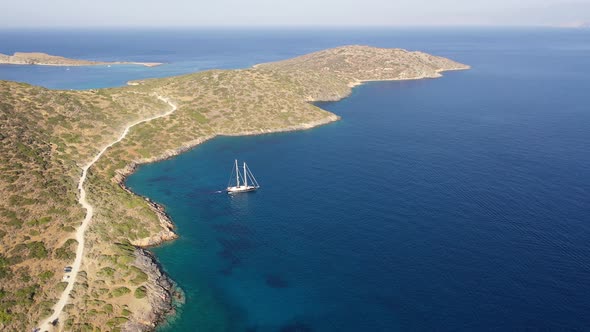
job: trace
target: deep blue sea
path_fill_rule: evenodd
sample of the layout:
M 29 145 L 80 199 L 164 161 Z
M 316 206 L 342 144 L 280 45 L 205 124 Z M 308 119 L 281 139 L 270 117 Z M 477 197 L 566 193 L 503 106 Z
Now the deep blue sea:
M 306 131 L 249 137 L 219 137 L 173 159 L 140 167 L 126 182 L 134 191 L 164 204 L 179 229 L 180 239 L 153 249 L 165 269 L 186 293 L 186 303 L 163 331 L 510 331 L 517 330 L 584 331 L 590 328 L 590 31 L 549 29 L 399 29 L 395 30 L 163 31 L 98 31 L 30 33 L 27 38 L 16 38 L 13 32 L 0 32 L 0 53 L 29 50 L 108 60 L 162 61 L 168 64 L 155 68 L 84 68 L 64 74 L 62 68 L 0 67 L 0 78 L 25 81 L 50 87 L 81 88 L 120 85 L 131 79 L 182 73 L 209 68 L 235 68 L 288 57 L 338 45 L 355 43 L 426 51 L 470 64 L 472 70 L 446 73 L 441 79 L 369 83 L 355 88 L 352 96 L 339 102 L 318 104 L 342 117 L 339 122 Z M 258 192 L 233 196 L 216 192 L 226 187 L 234 158 L 247 161 L 262 187 Z

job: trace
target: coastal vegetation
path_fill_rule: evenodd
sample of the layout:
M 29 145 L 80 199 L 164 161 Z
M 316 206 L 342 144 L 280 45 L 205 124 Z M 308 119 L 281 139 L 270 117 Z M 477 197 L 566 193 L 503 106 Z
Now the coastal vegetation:
M 353 86 L 364 81 L 410 79 L 440 76 L 441 71 L 469 68 L 450 60 L 417 52 L 356 46 L 348 46 L 323 51 L 292 59 L 239 70 L 213 70 L 174 77 L 136 81 L 128 87 L 82 91 L 57 91 L 15 82 L 0 81 L 0 268 L 0 330 L 17 331 L 34 328 L 41 318 L 48 316 L 65 286 L 63 268 L 74 260 L 78 243 L 74 238 L 74 233 L 84 218 L 84 211 L 78 203 L 78 183 L 82 165 L 86 165 L 98 151 L 117 139 L 128 124 L 166 112 L 170 106 L 157 97 L 162 95 L 178 107 L 173 114 L 134 126 L 122 141 L 109 148 L 89 170 L 85 186 L 88 201 L 94 208 L 94 214 L 87 232 L 82 265 L 63 316 L 65 330 L 151 330 L 172 308 L 172 301 L 180 296 L 149 254 L 141 248 L 175 238 L 172 224 L 161 206 L 126 189 L 122 180 L 139 164 L 170 157 L 218 135 L 249 135 L 308 128 L 338 120 L 337 116 L 312 105 L 310 101 L 335 100 L 348 96 Z

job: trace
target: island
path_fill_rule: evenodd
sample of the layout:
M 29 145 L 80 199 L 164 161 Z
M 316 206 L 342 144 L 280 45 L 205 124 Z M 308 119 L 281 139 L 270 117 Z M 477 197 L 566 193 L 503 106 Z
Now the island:
M 250 135 L 306 129 L 336 121 L 339 117 L 314 105 L 314 101 L 334 101 L 348 96 L 354 86 L 367 81 L 436 78 L 444 71 L 469 69 L 466 65 L 448 59 L 419 52 L 354 45 L 325 50 L 287 60 L 257 65 L 252 68 L 232 70 L 211 70 L 173 77 L 134 81 L 126 87 L 77 91 L 53 90 L 16 82 L 0 81 L 0 269 L 0 331 L 22 331 L 40 327 L 54 329 L 49 323 L 57 318 L 59 329 L 82 331 L 102 330 L 151 331 L 175 310 L 175 304 L 183 300 L 182 292 L 160 268 L 155 258 L 144 248 L 177 238 L 174 226 L 163 207 L 145 197 L 138 196 L 125 187 L 124 180 L 138 165 L 172 157 L 219 135 Z M 70 267 L 71 273 L 64 273 L 64 267 Z
M 154 62 L 120 62 L 122 61 L 112 62 L 94 61 L 77 59 L 73 59 L 37 52 L 16 52 L 12 55 L 8 55 L 0 53 L 0 64 L 19 65 L 32 65 L 55 66 L 85 66 L 108 65 L 142 65 L 148 67 L 152 67 L 162 65 L 162 63 Z

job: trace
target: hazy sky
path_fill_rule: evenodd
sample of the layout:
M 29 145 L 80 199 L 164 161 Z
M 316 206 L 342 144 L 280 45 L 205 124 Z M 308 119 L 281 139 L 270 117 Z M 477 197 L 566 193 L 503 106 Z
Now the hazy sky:
M 590 22 L 590 0 L 207 0 L 27 0 L 4 1 L 0 6 L 0 27 L 65 26 L 158 26 L 274 26 L 278 25 L 299 26 L 346 26 L 465 25 L 533 25 L 570 26 L 585 25 Z

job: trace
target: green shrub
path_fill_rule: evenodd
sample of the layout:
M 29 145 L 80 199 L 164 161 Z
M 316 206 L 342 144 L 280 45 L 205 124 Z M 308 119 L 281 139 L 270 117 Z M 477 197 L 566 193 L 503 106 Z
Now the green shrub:
M 0 310 L 0 323 L 10 323 L 12 320 L 12 315 L 3 310 Z
M 43 225 L 49 223 L 52 219 L 51 217 L 47 216 L 45 217 L 44 217 L 30 221 L 27 224 L 30 226 L 36 226 Z
M 75 258 L 75 253 L 71 248 L 73 245 L 79 243 L 74 239 L 68 239 L 60 248 L 56 249 L 55 253 L 55 257 L 58 259 L 65 260 L 71 260 Z
M 44 301 L 40 303 L 41 317 L 46 317 L 51 315 L 54 311 L 52 308 L 54 303 L 50 301 Z
M 59 282 L 55 287 L 55 289 L 59 292 L 63 292 L 67 286 L 68 283 L 66 282 Z
M 125 287 L 118 287 L 112 291 L 112 295 L 115 297 L 119 297 L 127 294 L 131 292 L 131 291 L 129 288 Z
M 39 279 L 40 277 L 41 281 L 45 282 L 50 279 L 54 276 L 54 272 L 49 270 L 48 270 L 39 274 Z
M 10 266 L 8 259 L 7 259 L 2 255 L 0 253 L 0 279 L 2 279 L 8 276 L 10 273 L 9 264 Z
M 146 297 L 147 293 L 147 290 L 145 286 L 142 286 L 135 289 L 134 296 L 139 299 Z
M 97 276 L 102 277 L 110 277 L 112 278 L 115 272 L 115 271 L 113 268 L 109 267 L 105 267 L 103 268 L 97 272 Z
M 109 313 L 113 313 L 113 308 L 112 304 L 107 304 L 102 308 L 106 311 L 105 312 Z
M 110 328 L 111 327 L 119 326 L 120 325 L 127 322 L 129 319 L 125 317 L 117 317 L 110 319 L 107 323 L 107 324 Z
M 74 232 L 76 229 L 74 227 L 70 226 L 67 226 L 63 227 L 63 230 L 66 232 Z
M 34 241 L 27 244 L 27 248 L 29 249 L 29 258 L 36 258 L 40 259 L 45 258 L 48 256 L 48 252 L 43 242 L 38 241 Z
M 19 289 L 15 292 L 15 296 L 17 304 L 24 305 L 28 305 L 32 304 L 34 298 L 39 287 L 39 285 L 33 285 Z
M 139 285 L 147 281 L 149 276 L 142 271 L 135 267 L 133 267 L 135 272 L 136 272 L 136 277 L 131 280 L 130 282 L 134 285 Z

